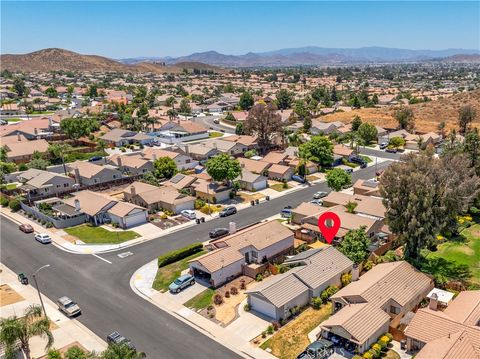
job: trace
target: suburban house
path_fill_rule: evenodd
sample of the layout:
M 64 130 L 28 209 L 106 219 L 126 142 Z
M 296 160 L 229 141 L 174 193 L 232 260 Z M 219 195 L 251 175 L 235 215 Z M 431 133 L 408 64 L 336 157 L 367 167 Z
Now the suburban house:
M 193 143 L 191 144 L 177 145 L 178 147 L 177 151 L 185 154 L 193 159 L 197 161 L 205 161 L 219 153 L 218 149 L 211 147 L 207 146 L 203 143 Z
M 11 162 L 20 163 L 24 163 L 29 162 L 32 158 L 34 153 L 37 152 L 41 154 L 47 154 L 49 145 L 45 139 L 31 140 L 32 141 L 26 140 L 18 135 L 17 140 L 13 141 L 4 141 L 4 137 L 1 144 L 5 146 L 6 150 L 7 161 Z
M 151 161 L 155 161 L 157 159 L 164 157 L 168 157 L 173 159 L 178 169 L 181 170 L 191 169 L 198 165 L 198 161 L 194 161 L 189 155 L 169 150 L 153 148 L 145 148 L 142 152 L 142 156 L 146 159 Z
M 248 275 L 254 278 L 256 274 L 264 271 L 266 267 L 266 263 L 289 253 L 293 247 L 294 241 L 292 232 L 276 220 L 272 221 L 262 222 L 246 228 L 222 238 L 209 243 L 208 247 L 211 251 L 201 256 L 189 261 L 190 270 L 193 275 L 199 279 L 208 282 L 212 287 L 217 287 L 242 274 Z
M 174 213 L 178 213 L 185 209 L 194 209 L 194 197 L 179 193 L 178 190 L 172 187 L 168 186 L 157 187 L 143 182 L 134 182 L 123 191 L 124 200 L 146 208 L 151 212 L 154 212 L 162 209 L 170 211 Z
M 294 175 L 295 171 L 292 167 L 286 166 L 285 165 L 273 164 L 268 168 L 267 173 L 269 179 L 281 181 L 287 181 L 291 180 L 292 176 Z
M 29 140 L 34 140 L 44 138 L 52 135 L 54 130 L 58 125 L 51 120 L 42 118 L 43 119 L 33 119 L 26 121 L 20 121 L 16 123 L 5 126 L 0 126 L 0 135 L 3 141 L 5 136 L 6 137 L 16 136 L 20 135 L 24 137 Z
M 119 170 L 112 166 L 107 165 L 103 166 L 95 164 L 90 162 L 82 161 L 75 161 L 77 162 L 70 163 L 66 165 L 68 170 L 73 173 L 76 183 L 85 186 L 89 186 L 101 184 L 110 182 L 121 179 L 123 176 Z
M 241 157 L 239 157 L 238 160 L 242 168 L 250 172 L 258 174 L 263 174 L 263 175 L 267 174 L 267 170 L 271 165 L 271 163 L 249 159 Z
M 353 188 L 354 194 L 357 195 L 371 196 L 378 197 L 380 196 L 379 181 L 377 181 L 373 179 L 367 180 L 359 179 L 354 183 Z
M 71 191 L 74 187 L 75 181 L 70 177 L 63 174 L 59 174 L 31 168 L 23 172 L 18 175 L 18 180 L 23 183 L 20 188 L 28 199 L 39 197 L 42 197 L 55 195 L 56 196 Z
M 181 174 L 183 173 L 177 173 L 177 174 L 167 181 L 162 184 L 165 186 L 169 186 L 174 188 L 178 190 L 183 190 L 187 189 L 191 191 L 193 191 L 193 187 L 195 182 L 197 181 L 197 177 L 196 176 Z
M 116 128 L 99 137 L 110 145 L 119 147 L 134 143 L 147 144 L 153 142 L 153 138 L 145 134 L 135 132 L 135 131 L 126 130 L 118 128 Z
M 275 151 L 271 151 L 260 160 L 262 161 L 270 164 L 274 164 L 287 165 L 288 154 L 281 152 Z
M 242 168 L 242 173 L 237 179 L 239 183 L 241 188 L 252 192 L 261 190 L 266 188 L 268 184 L 268 180 L 265 176 L 258 174 L 253 173 Z
M 144 174 L 153 170 L 153 162 L 141 157 L 140 155 L 122 155 L 116 154 L 109 157 L 107 161 L 110 164 L 117 167 L 121 172 L 130 175 L 140 175 Z
M 247 292 L 248 296 L 248 303 L 252 310 L 274 319 L 278 321 L 282 319 L 288 318 L 291 314 L 290 310 L 295 307 L 302 307 L 309 303 L 313 297 L 318 297 L 328 286 L 336 286 L 341 287 L 341 277 L 344 273 L 348 273 L 352 270 L 353 262 L 332 246 L 326 246 L 322 248 L 308 250 L 297 255 L 289 258 L 284 263 L 284 265 L 295 266 L 287 272 L 282 274 L 276 275 L 272 278 L 264 281 Z
M 7 116 L 17 116 L 25 114 L 25 110 L 22 108 L 20 108 L 18 104 L 12 103 L 8 103 L 10 104 L 3 104 L 0 108 L 0 115 Z
M 419 351 L 414 358 L 425 359 L 433 358 L 438 359 L 461 358 L 469 358 L 476 359 L 480 358 L 480 290 L 474 290 L 472 291 L 463 291 L 444 308 L 446 309 L 440 310 L 438 297 L 430 298 L 429 306 L 418 310 L 408 325 L 404 333 L 406 337 L 407 349 L 411 351 Z
M 157 139 L 158 141 L 169 144 L 173 144 L 186 141 L 191 141 L 204 139 L 209 138 L 209 134 L 207 129 L 200 125 L 194 122 L 190 121 L 168 121 L 160 126 L 160 127 L 149 133 L 149 135 Z
M 357 204 L 353 212 L 358 215 L 362 215 L 370 217 L 374 217 L 375 219 L 382 220 L 385 218 L 386 209 L 383 204 L 382 199 L 367 196 L 359 195 L 352 195 L 340 192 L 331 191 L 327 196 L 322 199 L 324 207 L 332 207 L 340 205 L 345 206 L 350 202 Z
M 230 135 L 232 136 L 228 136 L 222 137 L 222 140 L 227 141 L 238 143 L 245 147 L 246 147 L 247 150 L 251 150 L 259 148 L 258 147 L 257 139 L 253 136 L 245 135 Z
M 333 307 L 333 315 L 320 325 L 321 331 L 320 336 L 327 339 L 334 337 L 340 337 L 352 343 L 357 352 L 361 353 L 368 349 L 380 336 L 389 331 L 390 327 L 397 328 L 402 318 L 409 312 L 416 309 L 420 303 L 433 288 L 433 280 L 404 261 L 378 264 L 358 279 L 354 277 L 354 281 L 330 297 Z
M 99 225 L 110 222 L 118 224 L 122 228 L 128 228 L 137 225 L 147 223 L 148 218 L 148 214 L 146 209 L 132 204 L 118 201 L 110 197 L 91 191 L 86 190 L 84 191 L 76 192 L 73 197 L 63 200 L 65 206 L 61 209 L 67 214 L 71 214 L 72 212 L 83 213 L 86 215 L 88 221 L 95 225 Z
M 344 126 L 343 122 L 338 121 L 326 123 L 327 122 L 322 122 L 317 119 L 313 119 L 312 121 L 312 125 L 310 130 L 312 135 L 329 135 L 333 133 L 341 133 L 338 129 Z
M 197 197 L 211 203 L 217 203 L 227 201 L 230 197 L 231 188 L 227 186 L 222 184 L 214 183 L 204 180 L 198 179 L 193 185 L 196 197 Z

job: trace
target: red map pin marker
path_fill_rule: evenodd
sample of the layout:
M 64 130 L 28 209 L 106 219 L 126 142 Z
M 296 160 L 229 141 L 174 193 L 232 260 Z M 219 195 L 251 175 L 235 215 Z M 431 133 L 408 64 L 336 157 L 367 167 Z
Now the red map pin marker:
M 318 226 L 322 234 L 326 241 L 330 244 L 335 237 L 340 227 L 341 222 L 339 216 L 333 212 L 326 212 L 321 214 L 318 220 Z

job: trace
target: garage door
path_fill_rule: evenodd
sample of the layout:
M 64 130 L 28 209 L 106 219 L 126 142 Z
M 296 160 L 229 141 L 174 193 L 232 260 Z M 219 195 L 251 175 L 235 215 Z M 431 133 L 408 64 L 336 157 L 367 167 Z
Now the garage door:
M 126 227 L 130 227 L 146 223 L 146 216 L 145 212 L 141 212 L 137 213 L 129 215 L 125 218 L 126 226 Z
M 251 296 L 250 300 L 251 308 L 252 309 L 260 313 L 270 317 L 274 319 L 276 319 L 276 310 L 275 306 L 268 302 L 256 297 L 252 296 Z
M 264 181 L 260 181 L 253 184 L 253 186 L 258 192 L 258 190 L 262 190 L 266 188 L 267 186 L 267 182 L 265 179 Z

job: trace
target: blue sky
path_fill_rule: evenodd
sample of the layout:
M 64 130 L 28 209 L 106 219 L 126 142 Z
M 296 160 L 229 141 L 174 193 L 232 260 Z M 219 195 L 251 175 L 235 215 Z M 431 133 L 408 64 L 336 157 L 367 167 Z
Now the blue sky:
M 49 47 L 59 47 L 86 54 L 96 54 L 115 58 L 145 56 L 178 56 L 203 51 L 214 50 L 228 54 L 239 54 L 305 46 L 343 47 L 381 46 L 413 49 L 480 48 L 480 1 L 442 1 L 412 2 L 401 1 L 273 2 L 221 1 L 213 2 L 165 2 L 91 1 L 47 2 L 5 1 L 1 0 L 1 53 L 23 53 Z

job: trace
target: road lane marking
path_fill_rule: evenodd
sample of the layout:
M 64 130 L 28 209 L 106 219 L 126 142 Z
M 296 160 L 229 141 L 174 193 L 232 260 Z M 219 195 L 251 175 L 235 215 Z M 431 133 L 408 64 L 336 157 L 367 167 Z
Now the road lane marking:
M 103 261 L 108 262 L 106 263 L 112 264 L 112 262 L 95 254 L 93 254 L 91 255 L 102 260 Z

